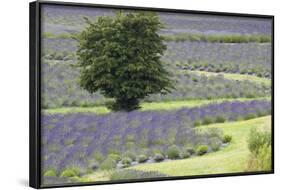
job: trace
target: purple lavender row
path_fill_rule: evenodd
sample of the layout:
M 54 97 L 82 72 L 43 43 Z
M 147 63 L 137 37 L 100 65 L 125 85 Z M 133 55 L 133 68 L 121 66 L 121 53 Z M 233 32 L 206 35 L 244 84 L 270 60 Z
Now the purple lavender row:
M 112 113 L 105 115 L 98 115 L 86 113 L 80 113 L 64 115 L 57 114 L 53 115 L 42 115 L 42 148 L 43 170 L 54 168 L 61 171 L 70 166 L 77 166 L 86 170 L 89 166 L 90 161 L 98 154 L 105 158 L 109 154 L 113 152 L 117 152 L 122 155 L 129 150 L 135 154 L 139 154 L 145 151 L 149 154 L 155 150 L 165 151 L 169 146 L 174 145 L 181 147 L 187 144 L 194 146 L 210 143 L 210 136 L 197 133 L 195 129 L 196 122 L 200 121 L 202 125 L 217 122 L 232 121 L 242 119 L 249 119 L 270 114 L 271 112 L 271 101 L 260 100 L 259 101 L 239 102 L 226 102 L 218 104 L 212 104 L 205 106 L 193 108 L 184 108 L 179 110 L 169 111 L 144 111 L 146 112 L 135 111 L 127 113 L 121 112 Z

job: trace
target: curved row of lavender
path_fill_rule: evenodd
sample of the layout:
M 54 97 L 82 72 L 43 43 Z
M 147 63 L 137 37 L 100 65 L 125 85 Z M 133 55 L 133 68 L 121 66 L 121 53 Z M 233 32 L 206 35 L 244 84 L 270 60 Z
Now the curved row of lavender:
M 145 101 L 158 101 L 156 102 L 167 101 L 185 100 L 196 99 L 206 99 L 229 98 L 250 98 L 270 96 L 271 92 L 271 86 L 263 84 L 256 83 L 249 81 L 238 81 L 226 79 L 221 75 L 209 77 L 192 73 L 184 72 L 175 69 L 173 70 L 174 80 L 176 82 L 174 91 L 165 95 L 159 94 L 152 95 L 146 98 Z M 47 61 L 42 65 L 42 69 L 45 71 L 42 75 L 42 88 L 43 108 L 52 108 L 64 106 L 91 106 L 104 104 L 106 102 L 106 98 L 99 93 L 90 94 L 85 90 L 81 89 L 77 83 L 79 74 L 78 71 L 70 67 L 71 61 L 59 62 Z
M 185 63 L 199 64 L 203 62 L 206 64 L 216 65 L 214 66 L 228 65 L 237 67 L 240 70 L 228 71 L 230 72 L 237 73 L 241 70 L 245 70 L 247 71 L 253 68 L 258 69 L 257 71 L 249 74 L 256 74 L 264 72 L 271 74 L 271 43 L 235 43 L 231 44 L 227 43 L 219 43 L 197 42 L 190 42 L 188 41 L 184 42 L 166 42 L 168 48 L 162 58 L 164 62 L 172 64 L 177 61 Z M 75 52 L 77 48 L 77 42 L 72 39 L 56 39 L 48 38 L 43 40 L 44 48 L 44 53 L 43 57 L 46 59 L 53 60 L 59 59 L 64 60 L 75 60 Z M 270 78 L 270 75 L 266 77 Z
M 155 149 L 165 153 L 169 145 L 176 145 L 180 147 L 187 145 L 195 147 L 201 144 L 210 146 L 210 134 L 206 133 L 198 133 L 195 128 L 194 123 L 197 121 L 203 121 L 207 118 L 214 119 L 218 117 L 223 118 L 227 121 L 231 121 L 241 119 L 249 119 L 254 117 L 267 115 L 271 113 L 271 105 L 270 101 L 250 101 L 248 102 L 226 102 L 218 104 L 212 104 L 205 106 L 193 108 L 188 108 L 172 111 L 150 111 L 142 112 L 138 111 L 128 112 L 118 112 L 105 115 L 96 115 L 88 113 L 79 113 L 63 115 L 59 114 L 43 115 L 42 120 L 42 139 L 43 171 L 53 168 L 59 173 L 70 167 L 79 167 L 81 171 L 85 172 L 91 167 L 90 163 L 94 158 L 94 154 L 100 154 L 105 157 L 111 152 L 117 153 L 121 155 L 129 151 L 134 154 L 146 154 L 151 155 Z

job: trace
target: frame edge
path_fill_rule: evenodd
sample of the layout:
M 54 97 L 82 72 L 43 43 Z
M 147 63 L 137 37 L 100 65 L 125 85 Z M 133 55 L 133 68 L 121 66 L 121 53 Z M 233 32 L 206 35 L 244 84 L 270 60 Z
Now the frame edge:
M 37 114 L 38 114 L 37 103 L 38 98 L 37 93 L 38 89 L 37 86 L 37 77 L 38 71 L 37 65 L 38 52 L 37 48 L 38 44 L 37 32 L 38 26 L 38 5 L 37 1 L 29 2 L 29 186 L 35 188 L 40 188 L 40 176 L 39 167 L 40 169 L 39 162 L 39 152 L 38 145 L 39 147 L 38 132 L 38 127 L 37 123 L 38 119 Z

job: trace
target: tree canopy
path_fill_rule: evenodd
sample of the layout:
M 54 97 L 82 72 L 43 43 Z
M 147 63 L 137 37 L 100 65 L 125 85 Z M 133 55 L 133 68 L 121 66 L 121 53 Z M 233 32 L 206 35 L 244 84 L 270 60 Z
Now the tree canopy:
M 138 109 L 140 100 L 151 94 L 158 93 L 168 93 L 172 88 L 171 74 L 165 69 L 164 64 L 160 59 L 166 49 L 163 39 L 158 33 L 163 26 L 157 14 L 149 12 L 140 12 L 136 13 L 126 12 L 119 12 L 114 16 L 105 16 L 99 17 L 94 23 L 86 19 L 88 26 L 79 34 L 79 47 L 77 52 L 78 58 L 78 66 L 80 69 L 80 86 L 91 93 L 99 91 L 106 97 L 115 99 L 109 107 L 114 110 L 124 110 L 128 111 Z

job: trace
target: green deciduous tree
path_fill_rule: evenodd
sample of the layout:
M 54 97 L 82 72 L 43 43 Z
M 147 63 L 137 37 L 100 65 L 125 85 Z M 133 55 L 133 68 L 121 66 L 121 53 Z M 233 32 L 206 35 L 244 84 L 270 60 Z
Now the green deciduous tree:
M 130 13 L 119 12 L 114 16 L 103 16 L 98 18 L 94 23 L 85 18 L 88 25 L 84 31 L 82 31 L 78 38 L 79 42 L 79 47 L 77 52 L 78 58 L 78 66 L 80 69 L 80 86 L 91 93 L 99 91 L 106 97 L 115 99 L 110 108 L 114 110 L 124 110 L 128 111 L 138 109 L 140 100 L 151 94 L 158 93 L 168 93 L 172 88 L 172 84 L 170 75 L 161 61 L 161 57 L 166 49 L 163 39 L 158 33 L 163 26 L 157 14 L 148 12 Z

